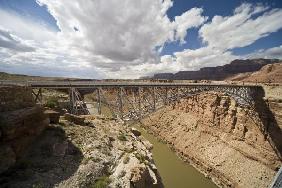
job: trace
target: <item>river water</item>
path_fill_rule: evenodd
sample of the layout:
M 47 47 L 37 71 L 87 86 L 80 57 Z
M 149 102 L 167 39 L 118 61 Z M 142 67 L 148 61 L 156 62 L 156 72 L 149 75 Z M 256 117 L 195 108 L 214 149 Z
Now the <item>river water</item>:
M 153 144 L 153 148 L 152 152 L 153 154 L 153 158 L 157 167 L 163 182 L 165 188 L 218 188 L 211 180 L 207 178 L 190 165 L 184 162 L 165 144 L 159 141 L 152 135 L 148 133 L 137 125 L 133 126 L 138 129 L 147 140 L 152 144 Z
M 136 123 L 133 126 L 138 129 L 147 140 L 154 146 L 152 151 L 154 160 L 159 172 L 163 182 L 165 188 L 217 188 L 217 186 L 209 179 L 195 169 L 195 168 L 181 160 L 167 145 L 159 141 L 152 135 L 148 133 Z M 111 116 L 111 112 L 107 107 L 103 105 L 102 108 L 102 114 L 106 116 Z

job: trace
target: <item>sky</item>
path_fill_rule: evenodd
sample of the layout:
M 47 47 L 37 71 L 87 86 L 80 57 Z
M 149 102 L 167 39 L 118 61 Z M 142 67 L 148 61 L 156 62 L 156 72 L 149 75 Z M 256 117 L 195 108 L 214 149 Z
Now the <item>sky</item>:
M 197 70 L 203 67 L 219 66 L 229 63 L 235 59 L 262 58 L 271 58 L 282 59 L 282 0 L 276 0 L 188 0 L 85 0 L 0 0 L 0 72 L 46 76 L 58 76 L 103 79 L 108 78 L 127 79 L 151 76 L 156 73 L 169 72 L 173 73 L 186 70 Z

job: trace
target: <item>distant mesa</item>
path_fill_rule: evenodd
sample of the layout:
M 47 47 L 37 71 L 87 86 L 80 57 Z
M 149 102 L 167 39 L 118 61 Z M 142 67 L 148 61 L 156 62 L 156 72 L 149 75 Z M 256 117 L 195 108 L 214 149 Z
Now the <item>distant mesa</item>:
M 236 59 L 230 63 L 222 66 L 210 67 L 204 67 L 197 71 L 180 71 L 174 74 L 172 73 L 158 73 L 153 76 L 152 79 L 157 79 L 178 80 L 224 80 L 233 77 L 238 74 L 245 73 L 251 73 L 257 71 L 259 71 L 262 67 L 266 65 L 273 64 L 281 62 L 282 64 L 282 61 L 278 59 L 252 59 L 242 60 Z

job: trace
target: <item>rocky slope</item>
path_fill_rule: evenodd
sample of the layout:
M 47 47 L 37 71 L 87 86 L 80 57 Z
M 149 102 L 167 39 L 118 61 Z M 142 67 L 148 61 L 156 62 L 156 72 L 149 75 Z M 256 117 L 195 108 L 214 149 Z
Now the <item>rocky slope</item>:
M 61 187 L 65 188 L 70 187 L 131 187 L 136 187 L 140 188 L 147 187 L 162 187 L 161 180 L 155 167 L 150 150 L 153 146 L 141 136 L 138 131 L 122 126 L 121 122 L 114 120 L 101 117 L 88 116 L 80 117 L 73 116 L 71 119 L 77 122 L 81 121 L 85 123 L 76 124 L 61 117 L 60 124 L 49 125 L 43 133 L 31 147 L 27 155 L 13 168 L 4 173 L 0 178 L 0 184 L 4 187 Z
M 266 65 L 259 70 L 255 72 L 238 74 L 238 75 L 235 76 L 227 79 L 227 80 L 236 81 L 254 82 L 265 83 L 282 83 L 282 63 L 275 63 L 277 64 L 272 64 Z
M 111 119 L 100 116 L 77 116 L 69 114 L 60 117 L 58 112 L 51 110 L 44 110 L 41 106 L 35 105 L 30 88 L 22 87 L 0 87 L 0 97 L 1 101 L 0 112 L 0 187 L 24 188 L 45 187 L 43 188 L 56 187 L 66 188 L 73 187 L 91 187 L 96 188 L 115 187 L 134 187 L 138 188 L 149 187 L 163 187 L 161 180 L 151 154 L 152 145 L 141 136 L 139 131 L 130 128 L 123 124 L 123 122 L 116 119 Z M 49 97 L 53 98 L 55 94 L 61 96 L 58 92 Z
M 186 98 L 159 111 L 142 121 L 144 127 L 160 139 L 166 142 L 185 160 L 193 165 L 208 176 L 212 178 L 215 183 L 222 187 L 268 187 L 276 171 L 281 166 L 281 161 L 273 148 L 259 128 L 259 118 L 255 116 L 251 109 L 240 108 L 232 98 L 216 93 L 204 93 Z
M 174 74 L 170 73 L 162 73 L 156 74 L 152 77 L 155 79 L 159 79 L 180 80 L 222 80 L 240 73 L 252 72 L 260 70 L 264 65 L 271 64 L 279 62 L 279 60 L 275 59 L 249 59 L 245 60 L 235 60 L 228 64 L 222 66 L 212 67 L 206 67 L 202 68 L 198 71 L 181 71 Z

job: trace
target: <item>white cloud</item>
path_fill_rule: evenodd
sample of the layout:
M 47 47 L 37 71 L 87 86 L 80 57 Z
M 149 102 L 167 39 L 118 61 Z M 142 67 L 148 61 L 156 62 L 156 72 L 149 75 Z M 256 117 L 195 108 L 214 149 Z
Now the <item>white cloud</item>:
M 176 52 L 172 55 L 160 59 L 165 65 L 168 61 L 176 66 L 180 66 L 184 67 L 183 70 L 197 70 L 202 67 L 224 65 L 235 59 L 246 58 L 282 58 L 282 48 L 281 46 L 265 50 L 263 49 L 245 56 L 237 56 L 232 54 L 232 49 L 239 47 L 244 47 L 253 43 L 257 40 L 279 30 L 282 26 L 282 9 L 277 9 L 269 10 L 269 8 L 261 5 L 253 5 L 244 3 L 233 11 L 233 15 L 224 17 L 220 16 L 214 16 L 210 22 L 204 24 L 199 30 L 199 34 L 206 46 L 195 50 L 186 49 L 180 52 Z
M 170 61 L 171 64 L 175 66 L 181 66 L 183 71 L 184 70 L 197 70 L 202 67 L 217 66 L 225 64 L 239 57 L 234 55 L 229 51 L 223 51 L 216 49 L 208 47 L 205 47 L 194 50 L 187 49 L 185 50 L 180 52 L 176 52 L 175 51 L 174 56 L 165 56 L 167 57 L 160 59 L 165 63 Z
M 40 22 L 7 10 L 0 9 L 1 20 L 0 25 L 0 71 L 4 71 L 29 74 L 102 78 L 134 78 L 159 72 L 176 72 L 182 70 L 194 70 L 206 66 L 212 66 L 225 64 L 238 57 L 233 55 L 229 50 L 235 47 L 245 46 L 264 36 L 281 28 L 281 9 L 270 9 L 261 5 L 253 6 L 245 4 L 235 9 L 233 15 L 228 17 L 214 16 L 211 22 L 206 23 L 207 17 L 202 16 L 204 10 L 200 8 L 193 8 L 176 17 L 170 21 L 166 14 L 168 9 L 173 6 L 173 2 L 169 0 L 143 0 L 138 1 L 126 0 L 122 1 L 108 0 L 92 0 L 76 1 L 62 0 L 58 1 L 48 0 L 38 0 L 39 4 L 46 6 L 57 22 L 60 31 L 56 31 Z M 184 44 L 188 29 L 202 26 L 199 33 L 208 46 L 194 50 L 187 49 L 170 55 L 159 57 L 163 44 L 178 41 Z M 259 53 L 271 55 L 279 53 L 280 49 L 263 50 Z
M 15 35 L 25 40 L 29 40 L 42 41 L 42 39 L 47 40 L 49 40 L 55 37 L 56 33 L 53 29 L 47 27 L 44 23 L 40 23 L 39 21 L 24 17 L 10 10 L 5 10 L 0 8 L 0 17 L 1 19 L 0 26 L 6 30 L 11 32 Z
M 282 59 L 282 45 L 280 45 L 280 46 L 267 49 L 263 49 L 256 51 L 253 53 L 247 55 L 246 58 L 271 58 Z
M 75 2 L 67 0 L 62 0 L 55 3 L 51 0 L 40 0 L 41 4 L 46 4 L 50 12 L 55 18 L 61 31 L 63 36 L 69 36 L 72 40 L 76 35 L 80 35 L 79 39 L 73 41 L 74 43 L 78 42 L 82 43 L 81 47 L 91 51 L 92 53 L 101 55 L 115 61 L 123 61 L 127 62 L 142 58 L 146 61 L 147 59 L 152 58 L 155 54 L 154 50 L 156 46 L 162 46 L 167 40 L 173 40 L 173 31 L 169 20 L 165 13 L 170 6 L 170 1 L 165 1 L 164 5 L 161 1 L 153 1 L 149 0 L 137 1 L 126 0 L 122 1 L 108 0 L 110 1 L 96 0 L 97 1 L 87 0 L 83 2 Z M 74 27 L 78 28 L 77 32 L 74 31 Z
M 45 72 L 47 67 L 51 70 L 60 70 L 61 74 L 69 75 L 71 70 L 77 70 L 76 74 L 82 76 L 93 69 L 92 77 L 96 77 L 96 71 L 103 77 L 110 77 L 123 78 L 138 77 L 151 72 L 147 67 L 151 66 L 158 70 L 165 66 L 160 63 L 160 59 L 158 49 L 160 50 L 165 43 L 185 38 L 186 33 L 185 29 L 198 26 L 207 18 L 201 17 L 202 9 L 193 9 L 176 18 L 174 22 L 169 20 L 166 14 L 167 11 L 173 4 L 171 0 L 159 0 L 153 1 L 149 0 L 135 1 L 129 0 L 119 1 L 111 0 L 107 1 L 101 0 L 72 1 L 66 0 L 54 1 L 50 0 L 39 0 L 37 1 L 41 6 L 46 5 L 50 13 L 55 19 L 60 31 L 56 31 L 39 22 L 10 11 L 0 9 L 0 16 L 6 18 L 0 25 L 14 36 L 21 38 L 23 43 L 29 44 L 34 51 L 16 52 L 7 55 L 1 55 L 0 60 L 2 65 L 0 69 L 10 69 L 15 72 L 19 70 L 30 69 L 24 72 L 40 73 Z M 8 51 L 2 46 L 0 53 L 4 54 Z M 193 20 L 190 23 L 187 19 Z
M 214 16 L 211 22 L 204 25 L 200 29 L 199 33 L 203 40 L 205 42 L 211 47 L 218 48 L 223 50 L 232 49 L 236 47 L 243 47 L 251 44 L 260 38 L 268 36 L 270 33 L 278 31 L 282 26 L 282 9 L 275 9 L 268 11 L 268 7 L 264 7 L 260 5 L 253 6 L 253 5 L 244 3 L 240 7 L 236 8 L 233 15 L 224 17 L 220 16 Z M 255 17 L 258 13 L 263 13 L 261 16 Z
M 30 46 L 23 41 L 19 38 L 15 36 L 13 36 L 10 32 L 5 30 L 0 27 L 0 47 L 5 48 L 12 50 L 25 52 L 30 51 L 34 51 L 35 49 Z
M 181 43 L 185 43 L 184 37 L 185 38 L 187 34 L 187 29 L 193 28 L 194 27 L 198 27 L 204 23 L 208 18 L 209 17 L 204 17 L 202 16 L 203 10 L 202 8 L 193 8 L 185 12 L 180 16 L 176 16 L 175 18 L 176 30 L 176 39 L 179 39 Z

